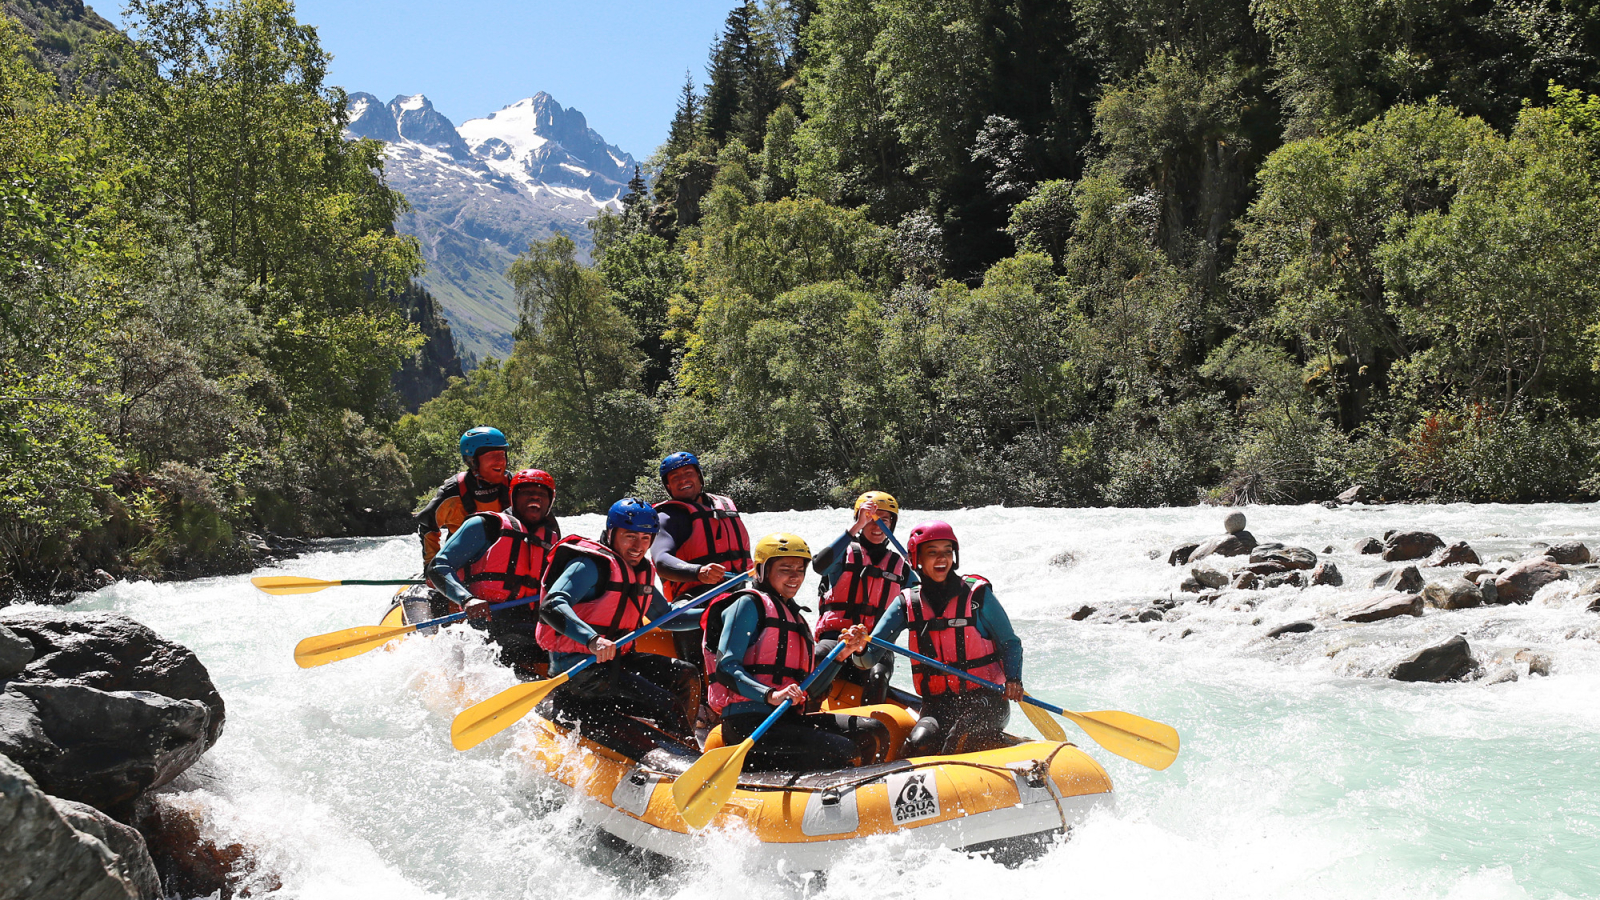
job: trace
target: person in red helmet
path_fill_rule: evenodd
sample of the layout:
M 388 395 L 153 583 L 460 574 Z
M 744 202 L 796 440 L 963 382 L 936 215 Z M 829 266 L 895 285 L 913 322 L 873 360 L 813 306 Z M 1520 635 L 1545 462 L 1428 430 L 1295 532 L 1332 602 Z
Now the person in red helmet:
M 433 582 L 449 600 L 463 607 L 472 623 L 484 628 L 501 649 L 500 660 L 528 678 L 538 674 L 547 662 L 547 655 L 537 643 L 537 610 L 542 591 L 541 579 L 552 547 L 562 539 L 559 525 L 551 510 L 555 496 L 554 478 L 542 470 L 526 469 L 515 473 L 509 481 L 512 504 L 511 511 L 478 513 L 465 520 L 434 557 L 428 569 Z M 530 604 L 490 612 L 491 603 L 527 597 Z
M 906 743 L 906 757 L 971 752 L 1005 745 L 1003 732 L 1010 715 L 1009 701 L 1022 700 L 1022 644 L 987 580 L 977 575 L 958 575 L 959 543 L 952 526 L 939 520 L 916 525 L 906 544 L 920 582 L 892 602 L 877 623 L 871 636 L 891 643 L 908 630 L 910 649 L 992 682 L 1005 682 L 1004 694 L 912 661 L 913 684 L 923 699 L 918 720 Z M 870 646 L 862 655 L 866 664 L 874 664 L 889 650 Z

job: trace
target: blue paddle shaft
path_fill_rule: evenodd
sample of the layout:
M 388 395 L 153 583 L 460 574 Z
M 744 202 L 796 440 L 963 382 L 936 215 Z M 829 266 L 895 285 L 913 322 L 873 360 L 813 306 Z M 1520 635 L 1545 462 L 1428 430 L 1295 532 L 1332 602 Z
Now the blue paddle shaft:
M 468 612 L 462 611 L 419 623 L 415 627 L 419 630 L 430 627 L 449 625 L 467 618 Z M 536 596 L 504 601 L 493 604 L 489 607 L 491 612 L 538 602 L 539 598 Z
M 644 625 L 615 642 L 616 646 L 621 647 L 633 642 L 639 637 L 663 625 L 683 613 L 723 594 L 750 578 L 751 573 L 745 573 L 724 581 L 721 585 L 672 610 L 658 619 Z M 597 662 L 597 658 L 591 655 L 564 672 L 570 678 Z
M 891 650 L 951 674 L 1002 693 L 1005 691 L 1005 686 L 976 676 L 966 671 L 944 663 L 920 653 L 876 637 L 871 637 L 871 643 L 882 648 Z M 1025 696 L 1023 701 L 1058 714 L 1063 714 L 1065 710 L 1030 696 Z
M 837 659 L 846 646 L 841 639 L 823 661 L 815 667 L 799 686 L 801 691 L 807 691 L 824 670 Z M 792 705 L 792 701 L 784 699 L 774 710 L 751 734 L 748 740 L 755 743 Z

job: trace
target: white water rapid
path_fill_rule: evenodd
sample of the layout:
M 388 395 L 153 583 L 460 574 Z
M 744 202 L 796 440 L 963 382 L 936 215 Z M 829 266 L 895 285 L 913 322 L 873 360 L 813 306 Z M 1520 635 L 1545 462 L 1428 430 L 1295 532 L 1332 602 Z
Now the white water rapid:
M 290 654 L 299 638 L 376 620 L 386 604 L 387 588 L 341 588 L 299 597 L 267 598 L 240 576 L 176 584 L 120 583 L 75 602 L 69 609 L 122 612 L 191 647 L 208 666 L 228 705 L 222 741 L 176 786 L 208 809 L 214 834 L 251 845 L 282 886 L 276 896 L 302 898 L 800 898 L 991 900 L 995 898 L 1548 898 L 1600 896 L 1600 617 L 1572 599 L 1589 570 L 1547 588 L 1529 605 L 1455 611 L 1347 628 L 1318 617 L 1353 601 L 1382 562 L 1353 552 L 1354 540 L 1393 528 L 1423 528 L 1473 545 L 1487 562 L 1571 535 L 1600 550 L 1600 505 L 1454 506 L 1247 508 L 1256 537 L 1309 547 L 1340 565 L 1347 587 L 1261 591 L 1256 609 L 1187 604 L 1165 622 L 1073 622 L 1067 616 L 1080 606 L 1138 609 L 1175 591 L 1184 571 L 1165 564 L 1171 545 L 1218 534 L 1223 511 L 1213 508 L 1146 510 L 984 509 L 944 513 L 962 536 L 961 570 L 989 576 L 1025 642 L 1027 687 L 1073 710 L 1122 709 L 1169 723 L 1181 731 L 1184 751 L 1171 770 L 1149 772 L 1081 741 L 1111 772 L 1119 800 L 1042 858 L 1015 869 L 948 851 L 910 853 L 888 837 L 840 855 L 824 882 L 754 865 L 736 836 L 707 840 L 704 862 L 666 873 L 650 872 L 601 845 L 552 783 L 524 769 L 506 735 L 464 754 L 449 748 L 450 705 L 435 673 L 448 670 L 477 699 L 513 682 L 472 634 L 408 640 L 401 647 L 310 670 L 297 669 Z M 1551 674 L 1495 684 L 1400 684 L 1371 674 L 1402 655 L 1455 633 L 1464 633 L 1481 660 L 1528 647 L 1550 656 Z M 336 542 L 264 572 L 339 578 L 405 578 L 418 569 L 417 541 L 412 537 Z M 782 528 L 825 544 L 847 523 L 846 511 L 751 515 L 752 535 Z M 1317 617 L 1317 631 L 1265 639 L 1273 625 Z M 567 533 L 596 534 L 598 516 L 564 519 Z M 925 515 L 907 511 L 901 534 Z

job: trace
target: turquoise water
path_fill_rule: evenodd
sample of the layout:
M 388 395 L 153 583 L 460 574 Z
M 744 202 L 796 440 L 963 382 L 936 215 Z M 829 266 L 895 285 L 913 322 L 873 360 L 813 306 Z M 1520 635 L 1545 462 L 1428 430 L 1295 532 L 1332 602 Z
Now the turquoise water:
M 1451 541 L 1467 538 L 1488 561 L 1571 535 L 1600 550 L 1600 506 L 1552 505 L 1246 509 L 1256 536 L 1333 552 L 1348 587 L 1226 595 L 1215 607 L 1182 606 L 1170 622 L 1108 624 L 1067 619 L 1080 605 L 1133 610 L 1174 591 L 1183 573 L 1164 564 L 1169 546 L 1218 532 L 1222 510 L 980 510 L 943 513 L 963 536 L 962 569 L 990 577 L 1026 642 L 1028 689 L 1072 709 L 1124 709 L 1172 724 L 1181 731 L 1185 750 L 1171 770 L 1153 773 L 1085 744 L 1112 774 L 1119 802 L 1038 861 L 1014 870 L 948 851 L 912 851 L 885 837 L 843 853 L 823 880 L 754 863 L 738 834 L 708 839 L 704 861 L 667 875 L 652 874 L 600 845 L 553 784 L 527 771 L 509 734 L 462 755 L 447 744 L 456 683 L 475 699 L 513 683 L 475 635 L 449 635 L 311 670 L 295 667 L 291 649 L 301 637 L 376 620 L 388 590 L 344 587 L 302 597 L 268 598 L 239 576 L 172 585 L 119 583 L 71 606 L 123 612 L 192 647 L 208 665 L 228 703 L 228 728 L 216 748 L 177 785 L 185 800 L 202 806 L 215 836 L 248 843 L 288 897 L 1060 897 L 1560 898 L 1600 896 L 1600 616 L 1583 610 L 1574 588 L 1598 572 L 1580 569 L 1526 606 L 1447 612 L 1363 626 L 1341 626 L 1325 617 L 1358 598 L 1381 563 L 1350 550 L 1354 539 L 1396 527 L 1424 527 Z M 1519 679 L 1498 684 L 1406 685 L 1372 676 L 1401 655 L 1462 632 L 1491 671 L 1516 671 Z M 351 578 L 404 576 L 418 568 L 415 539 L 337 542 L 265 572 Z M 824 543 L 848 520 L 841 510 L 752 516 L 752 532 L 787 529 Z M 1531 676 L 1508 660 L 1525 647 L 1550 657 L 1550 677 Z M 1319 619 L 1312 634 L 1266 640 L 1268 627 L 1302 619 Z M 599 519 L 590 515 L 563 521 L 565 530 L 593 534 Z

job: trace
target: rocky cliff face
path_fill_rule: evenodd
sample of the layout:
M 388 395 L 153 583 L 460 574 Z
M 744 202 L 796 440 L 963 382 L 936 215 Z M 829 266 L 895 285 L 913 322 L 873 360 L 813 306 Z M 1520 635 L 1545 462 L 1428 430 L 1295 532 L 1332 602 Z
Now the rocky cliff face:
M 397 221 L 397 229 L 418 236 L 429 268 L 420 282 L 436 297 L 469 364 L 476 358 L 508 355 L 518 316 L 513 291 L 504 274 L 515 256 L 533 242 L 564 232 L 586 249 L 589 236 L 584 223 L 606 207 L 617 208 L 636 161 L 590 128 L 582 112 L 566 108 L 543 92 L 456 127 L 422 95 L 400 96 L 385 104 L 369 93 L 350 94 L 347 137 L 381 140 L 387 144 L 386 180 L 407 197 L 413 209 Z

